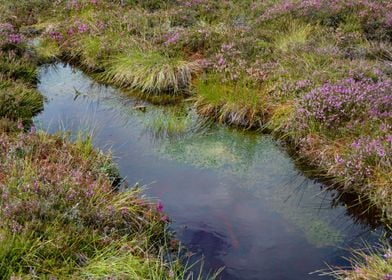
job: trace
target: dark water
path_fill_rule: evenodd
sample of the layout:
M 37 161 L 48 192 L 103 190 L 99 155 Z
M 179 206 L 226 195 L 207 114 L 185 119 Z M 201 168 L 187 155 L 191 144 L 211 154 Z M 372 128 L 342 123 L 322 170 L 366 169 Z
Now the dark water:
M 222 126 L 202 124 L 193 112 L 186 109 L 154 106 L 147 103 L 146 113 L 133 108 L 140 102 L 111 88 L 97 85 L 80 71 L 59 64 L 55 67 L 41 67 L 39 89 L 48 99 L 45 110 L 34 120 L 39 126 L 50 132 L 61 130 L 76 131 L 80 129 L 94 132 L 95 145 L 105 150 L 111 149 L 122 174 L 131 184 L 138 182 L 147 186 L 146 194 L 163 202 L 166 211 L 173 220 L 172 227 L 183 244 L 199 257 L 203 254 L 206 270 L 226 267 L 220 279 L 321 279 L 313 271 L 326 268 L 325 262 L 331 265 L 347 265 L 342 256 L 348 256 L 347 248 L 361 245 L 362 240 L 372 243 L 379 234 L 365 225 L 358 225 L 343 206 L 332 207 L 333 192 L 324 192 L 321 184 L 307 178 L 297 169 L 287 153 L 268 136 L 235 130 Z M 173 135 L 173 126 L 177 132 Z

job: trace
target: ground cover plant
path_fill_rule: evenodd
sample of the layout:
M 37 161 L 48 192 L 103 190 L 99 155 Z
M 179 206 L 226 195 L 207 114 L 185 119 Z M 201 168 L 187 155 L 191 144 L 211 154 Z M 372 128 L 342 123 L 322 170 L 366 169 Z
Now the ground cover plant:
M 150 97 L 166 99 L 171 95 L 191 97 L 199 114 L 227 123 L 248 128 L 263 128 L 291 144 L 298 156 L 316 168 L 316 174 L 327 178 L 342 191 L 357 194 L 358 200 L 381 210 L 380 218 L 387 224 L 391 224 L 392 210 L 391 192 L 392 124 L 392 4 L 386 0 L 322 0 L 212 1 L 200 0 L 178 1 L 137 1 L 81 0 L 48 2 L 44 1 L 22 1 L 17 5 L 10 5 L 10 1 L 2 0 L 2 22 L 0 28 L 4 50 L 12 55 L 2 56 L 0 63 L 13 66 L 2 73 L 3 84 L 17 76 L 29 80 L 34 76 L 30 70 L 21 68 L 20 59 L 31 61 L 27 53 L 20 54 L 17 47 L 31 26 L 42 33 L 35 47 L 43 62 L 57 57 L 76 63 L 99 81 L 142 92 Z

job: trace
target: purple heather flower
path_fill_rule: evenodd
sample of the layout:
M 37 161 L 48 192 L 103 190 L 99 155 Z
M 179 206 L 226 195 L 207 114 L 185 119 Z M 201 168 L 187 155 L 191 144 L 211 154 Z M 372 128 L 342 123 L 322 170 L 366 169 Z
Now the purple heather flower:
M 63 38 L 62 34 L 56 31 L 51 31 L 49 34 L 52 39 L 57 41 L 61 41 Z
M 89 30 L 89 26 L 86 24 L 83 23 L 79 25 L 78 28 L 78 33 L 85 33 Z
M 30 133 L 32 134 L 36 133 L 36 129 L 35 125 L 31 125 L 30 129 Z
M 164 44 L 166 46 L 171 44 L 175 44 L 180 38 L 180 36 L 179 32 L 175 32 L 171 34 L 168 38 Z
M 17 127 L 18 129 L 23 130 L 24 128 L 24 127 L 22 122 L 18 122 Z
M 383 258 L 385 259 L 389 259 L 392 258 L 392 252 L 389 248 L 385 254 L 383 254 Z
M 156 210 L 159 212 L 163 212 L 163 210 L 164 206 L 162 202 L 159 201 L 156 205 Z
M 163 215 L 160 220 L 164 222 L 168 222 L 169 220 L 168 216 L 167 215 Z
M 17 34 L 11 34 L 8 36 L 8 40 L 10 43 L 17 44 L 21 43 L 22 39 L 21 35 Z

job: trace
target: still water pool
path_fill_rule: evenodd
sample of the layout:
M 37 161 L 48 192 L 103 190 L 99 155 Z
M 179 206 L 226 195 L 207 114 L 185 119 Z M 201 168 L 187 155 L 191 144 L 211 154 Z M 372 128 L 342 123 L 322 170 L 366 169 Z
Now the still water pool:
M 225 267 L 220 279 L 321 279 L 314 271 L 326 268 L 326 262 L 330 265 L 348 265 L 342 257 L 349 255 L 347 248 L 361 246 L 363 240 L 371 243 L 376 241 L 380 232 L 365 224 L 357 222 L 357 217 L 348 214 L 347 207 L 336 205 L 333 198 L 337 195 L 332 191 L 326 191 L 322 184 L 305 176 L 295 165 L 293 161 L 281 146 L 269 136 L 254 132 L 247 132 L 209 123 L 199 119 L 189 106 L 157 106 L 143 102 L 113 88 L 97 84 L 82 72 L 68 65 L 58 64 L 41 68 L 39 89 L 47 99 L 44 111 L 35 118 L 35 124 L 51 133 L 61 130 L 75 132 L 79 130 L 94 131 L 94 145 L 104 150 L 111 150 L 122 175 L 131 184 L 138 183 L 146 186 L 146 195 L 162 202 L 167 213 L 173 220 L 171 227 L 176 233 L 177 238 L 199 259 L 203 255 L 205 270 L 212 270 Z

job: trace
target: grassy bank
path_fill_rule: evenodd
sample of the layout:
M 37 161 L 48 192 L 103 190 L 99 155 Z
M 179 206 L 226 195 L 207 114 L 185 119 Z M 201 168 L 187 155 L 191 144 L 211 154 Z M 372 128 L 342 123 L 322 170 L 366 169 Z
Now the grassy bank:
M 76 62 L 98 80 L 125 88 L 136 90 L 156 99 L 174 95 L 193 96 L 198 113 L 222 122 L 249 128 L 265 128 L 292 144 L 301 158 L 317 169 L 317 175 L 329 178 L 344 192 L 356 192 L 361 200 L 382 210 L 382 216 L 388 223 L 392 215 L 391 186 L 391 120 L 392 102 L 390 93 L 392 89 L 391 74 L 391 4 L 386 1 L 335 1 L 331 4 L 327 1 L 265 1 L 258 3 L 250 1 L 123 1 L 123 5 L 115 1 L 69 1 L 55 7 L 56 17 L 44 16 L 34 25 L 44 31 L 38 49 L 44 58 L 57 56 Z

